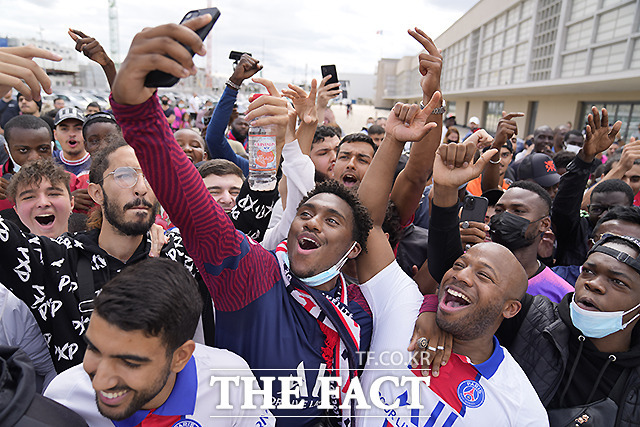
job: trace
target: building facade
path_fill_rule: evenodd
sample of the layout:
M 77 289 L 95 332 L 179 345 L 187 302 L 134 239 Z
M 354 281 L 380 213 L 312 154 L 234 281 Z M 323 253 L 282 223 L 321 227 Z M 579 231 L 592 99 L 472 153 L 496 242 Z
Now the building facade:
M 442 90 L 450 111 L 456 115 L 458 123 L 464 124 L 472 116 L 477 116 L 487 130 L 495 130 L 502 111 L 518 111 L 526 114 L 519 136 L 525 136 L 541 125 L 556 126 L 570 121 L 576 129 L 582 129 L 591 106 L 606 107 L 613 119 L 623 121 L 621 136 L 626 139 L 637 133 L 640 122 L 640 0 L 523 0 L 515 1 L 481 0 L 439 37 L 434 41 L 443 52 Z M 404 90 L 403 83 L 419 77 L 415 57 L 409 57 L 414 66 L 402 67 L 403 58 L 395 63 L 395 86 L 389 97 L 382 95 L 375 101 L 391 104 L 397 100 L 415 101 L 420 98 L 419 87 Z M 389 72 L 384 78 L 390 80 Z

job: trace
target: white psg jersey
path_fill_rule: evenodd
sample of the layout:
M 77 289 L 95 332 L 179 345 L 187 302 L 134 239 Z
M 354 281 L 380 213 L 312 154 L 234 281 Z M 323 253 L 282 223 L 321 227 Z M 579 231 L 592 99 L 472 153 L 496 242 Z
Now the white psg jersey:
M 446 366 L 442 367 L 438 377 L 425 378 L 417 387 L 418 394 L 410 382 L 394 384 L 390 381 L 383 381 L 379 387 L 379 399 L 387 405 L 397 404 L 397 409 L 381 409 L 372 404 L 370 409 L 357 411 L 357 426 L 396 427 L 523 426 L 549 426 L 547 414 L 530 382 L 518 364 L 494 336 L 494 351 L 488 360 L 475 366 L 464 356 L 453 354 Z M 361 380 L 363 390 L 370 390 L 375 380 L 384 377 L 410 378 L 415 380 L 420 374 L 419 370 L 412 370 L 409 366 L 411 356 L 407 350 L 422 299 L 416 284 L 399 267 L 395 261 L 362 286 L 362 290 L 373 312 L 374 324 L 370 353 Z M 423 409 L 411 409 L 418 401 Z
M 148 421 L 149 411 L 140 410 L 127 419 L 120 421 L 112 421 L 102 416 L 97 409 L 95 394 L 90 378 L 81 365 L 70 368 L 56 377 L 47 388 L 44 395 L 71 409 L 84 418 L 91 427 L 125 427 L 138 426 L 143 420 L 150 425 L 159 426 L 192 427 L 223 426 L 246 427 L 266 427 L 275 425 L 275 419 L 269 411 L 260 409 L 244 410 L 240 408 L 243 402 L 243 396 L 240 388 L 232 387 L 228 400 L 234 409 L 228 410 L 219 410 L 214 407 L 221 402 L 220 387 L 210 386 L 210 380 L 212 376 L 226 377 L 236 375 L 247 377 L 253 376 L 246 363 L 241 357 L 228 351 L 196 344 L 196 348 L 191 359 L 182 371 L 178 373 L 175 384 L 170 396 L 163 405 L 153 411 L 156 417 L 152 423 Z

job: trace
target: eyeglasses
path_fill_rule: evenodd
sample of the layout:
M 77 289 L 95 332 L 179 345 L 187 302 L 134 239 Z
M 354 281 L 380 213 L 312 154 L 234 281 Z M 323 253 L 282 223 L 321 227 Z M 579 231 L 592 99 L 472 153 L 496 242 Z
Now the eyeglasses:
M 98 184 L 104 181 L 108 176 L 113 176 L 114 182 L 120 187 L 124 189 L 131 188 L 137 184 L 139 175 L 143 176 L 146 185 L 149 186 L 149 184 L 141 169 L 137 168 L 129 167 L 120 167 L 107 174 Z

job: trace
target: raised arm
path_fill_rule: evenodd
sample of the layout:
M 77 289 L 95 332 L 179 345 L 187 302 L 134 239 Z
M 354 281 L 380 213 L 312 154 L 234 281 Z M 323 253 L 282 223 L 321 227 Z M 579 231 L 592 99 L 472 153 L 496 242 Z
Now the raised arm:
M 566 265 L 570 260 L 572 264 L 579 261 L 570 255 L 584 246 L 584 242 L 579 241 L 580 235 L 576 231 L 579 225 L 580 211 L 582 195 L 596 155 L 605 150 L 613 143 L 621 125 L 620 121 L 616 122 L 611 128 L 608 124 L 608 114 L 606 109 L 602 109 L 602 118 L 599 114 L 597 108 L 593 107 L 592 112 L 588 117 L 588 122 L 585 143 L 574 159 L 567 167 L 567 171 L 560 180 L 558 190 L 552 206 L 551 218 L 558 245 L 557 257 L 559 265 Z M 584 254 L 584 249 L 580 253 Z
M 193 29 L 200 28 L 211 19 L 210 15 L 204 15 L 181 25 L 170 24 L 144 30 L 135 36 L 128 54 L 116 78 L 112 93 L 112 105 L 117 119 L 123 130 L 124 137 L 135 150 L 146 177 L 160 202 L 182 233 L 186 249 L 194 260 L 206 283 L 219 310 L 236 309 L 254 300 L 273 284 L 279 273 L 274 257 L 235 229 L 224 211 L 211 197 L 197 171 L 175 140 L 152 88 L 144 87 L 145 76 L 154 68 L 179 77 L 185 77 L 196 72 L 192 57 L 184 46 L 188 46 L 200 55 L 205 53 L 204 45 Z M 260 106 L 252 111 L 267 114 L 262 107 L 270 105 L 264 99 Z M 262 117 L 262 123 L 280 124 L 269 117 Z M 279 131 L 278 138 L 283 137 Z
M 108 56 L 100 43 L 94 38 L 86 35 L 81 31 L 69 28 L 68 33 L 69 35 L 76 43 L 75 49 L 79 52 L 81 52 L 89 59 L 97 63 L 102 67 L 108 81 L 110 88 L 112 87 L 116 76 L 116 68 L 112 59 Z
M 222 158 L 233 162 L 241 168 L 246 177 L 248 174 L 248 163 L 246 159 L 236 154 L 226 140 L 225 134 L 238 93 L 238 89 L 246 79 L 250 78 L 263 68 L 260 64 L 258 60 L 244 53 L 229 79 L 230 84 L 227 83 L 220 99 L 215 109 L 210 122 L 207 128 L 206 137 L 207 146 L 212 158 Z
M 405 167 L 396 180 L 391 193 L 391 198 L 397 206 L 401 223 L 406 224 L 411 220 L 419 204 L 425 187 L 431 175 L 435 151 L 440 143 L 442 124 L 442 113 L 430 115 L 429 121 L 436 124 L 436 128 L 429 132 L 418 142 L 413 144 L 409 158 Z M 422 101 L 425 106 L 432 97 L 435 92 L 440 90 L 440 77 L 442 66 L 442 57 L 432 40 L 421 30 L 415 27 L 415 30 L 409 30 L 409 34 L 423 46 L 426 52 L 419 55 L 419 70 L 421 74 Z
M 433 278 L 439 283 L 445 273 L 462 253 L 458 223 L 458 188 L 462 185 L 479 176 L 491 157 L 495 155 L 497 149 L 491 149 L 485 152 L 474 165 L 473 160 L 476 149 L 476 142 L 468 140 L 461 144 L 444 144 L 439 147 L 434 164 L 434 180 L 431 218 L 429 228 L 428 251 L 429 255 L 428 262 L 429 270 Z
M 636 140 L 632 141 L 633 136 L 628 143 L 624 145 L 620 159 L 611 169 L 599 182 L 611 179 L 623 179 L 625 174 L 632 168 L 636 160 L 640 159 L 640 140 Z M 593 186 L 584 193 L 581 209 L 587 210 L 590 203 L 591 194 L 595 186 Z
M 430 114 L 440 101 L 440 93 L 436 92 L 425 108 L 421 110 L 418 106 L 398 103 L 394 107 L 388 118 L 385 137 L 365 175 L 358 191 L 358 195 L 362 202 L 369 210 L 373 223 L 373 228 L 369 235 L 367 243 L 368 250 L 361 253 L 357 259 L 359 282 L 364 283 L 370 279 L 394 260 L 394 253 L 382 229 L 396 165 L 405 143 L 409 141 L 422 141 L 425 134 L 435 128 L 435 123 L 428 122 Z
M 288 89 L 284 89 L 281 94 L 292 100 L 294 106 L 300 122 L 296 135 L 302 153 L 306 155 L 310 153 L 314 136 L 318 123 L 318 119 L 316 103 L 317 85 L 316 79 L 312 79 L 311 88 L 309 95 L 301 88 L 292 84 L 288 84 Z
M 481 183 L 481 188 L 483 192 L 492 189 L 499 188 L 500 174 L 500 151 L 502 147 L 513 135 L 518 133 L 517 123 L 512 119 L 525 116 L 523 113 L 507 113 L 503 110 L 502 115 L 502 119 L 499 120 L 496 133 L 496 136 L 492 143 L 491 148 L 497 149 L 498 151 L 491 160 L 483 172 Z M 475 132 L 470 138 L 476 134 L 479 132 Z

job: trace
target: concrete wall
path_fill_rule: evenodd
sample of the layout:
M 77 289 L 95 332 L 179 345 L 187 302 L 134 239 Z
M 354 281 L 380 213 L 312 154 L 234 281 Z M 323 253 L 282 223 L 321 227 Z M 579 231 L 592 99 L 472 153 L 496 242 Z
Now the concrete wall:
M 520 137 L 526 136 L 528 118 L 530 103 L 534 101 L 538 101 L 538 106 L 534 128 L 544 125 L 548 125 L 553 128 L 558 125 L 571 121 L 575 129 L 581 129 L 583 125 L 583 117 L 580 117 L 582 103 L 593 102 L 599 103 L 608 101 L 613 102 L 640 102 L 640 90 L 633 91 L 609 93 L 595 92 L 590 93 L 535 96 L 486 96 L 473 98 L 469 97 L 447 97 L 448 102 L 456 101 L 456 119 L 458 124 L 466 124 L 470 116 L 476 116 L 483 120 L 485 101 L 504 101 L 504 110 L 508 112 L 525 112 L 525 117 L 518 120 Z M 466 102 L 470 102 L 468 112 L 465 116 Z M 494 132 L 495 128 L 487 130 Z

